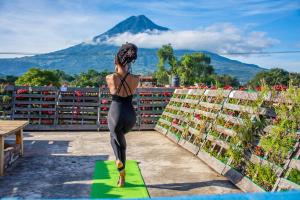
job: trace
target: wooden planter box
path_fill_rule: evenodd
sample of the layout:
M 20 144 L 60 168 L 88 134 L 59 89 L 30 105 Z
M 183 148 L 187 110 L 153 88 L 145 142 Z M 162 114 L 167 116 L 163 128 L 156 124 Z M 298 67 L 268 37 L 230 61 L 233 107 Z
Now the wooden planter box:
M 155 130 L 164 135 L 166 135 L 167 131 L 168 130 L 158 125 L 157 124 L 154 128 Z
M 168 131 L 166 135 L 166 137 L 170 139 L 172 141 L 177 144 L 178 143 L 180 138 L 171 132 Z
M 221 174 L 228 178 L 230 181 L 238 187 L 245 192 L 265 192 L 265 190 L 253 182 L 247 177 L 242 174 L 233 168 L 227 165 L 226 165 Z
M 199 150 L 197 154 L 198 157 L 210 167 L 220 174 L 222 173 L 226 165 L 224 163 L 212 156 L 208 153 L 202 150 Z
M 178 144 L 195 155 L 197 154 L 200 148 L 200 147 L 193 144 L 189 142 L 182 138 L 181 138 L 178 143 Z
M 234 130 L 226 128 L 220 125 L 214 125 L 214 129 L 219 132 L 222 133 L 226 134 L 227 135 L 232 136 L 232 137 L 236 135 L 236 132 Z
M 251 154 L 250 158 L 250 162 L 255 163 L 253 164 L 267 165 L 271 166 L 275 171 L 278 177 L 279 176 L 282 174 L 283 170 L 283 168 L 272 163 L 265 159 L 254 154 Z
M 272 191 L 277 191 L 284 190 L 288 189 L 289 190 L 293 189 L 300 190 L 300 185 L 297 184 L 285 178 L 278 178 L 276 182 L 274 187 L 273 187 Z

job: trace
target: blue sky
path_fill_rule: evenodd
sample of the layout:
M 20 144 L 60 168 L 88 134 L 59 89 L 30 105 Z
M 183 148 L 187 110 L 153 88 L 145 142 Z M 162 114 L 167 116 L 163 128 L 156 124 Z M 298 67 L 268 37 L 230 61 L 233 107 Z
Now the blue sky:
M 300 50 L 300 0 L 228 0 L 216 1 L 212 0 L 186 1 L 168 1 L 162 0 L 156 1 L 130 0 L 132 1 L 120 0 L 109 1 L 103 0 L 0 0 L 0 52 L 36 52 L 40 53 L 58 50 L 89 40 L 93 37 L 104 32 L 119 22 L 130 16 L 143 14 L 159 25 L 167 27 L 174 31 L 173 37 L 181 37 L 182 43 L 175 42 L 175 47 L 193 46 L 192 48 L 207 50 L 219 53 L 223 53 L 236 51 L 240 52 L 279 51 L 295 51 Z M 249 63 L 253 63 L 267 68 L 280 67 L 290 71 L 300 72 L 300 52 L 291 54 L 277 54 L 241 56 L 225 55 L 227 57 Z M 145 37 L 149 41 L 140 45 L 146 45 L 152 41 Z M 151 38 L 157 41 L 161 39 Z M 160 45 L 159 41 L 154 43 Z M 166 41 L 162 38 L 161 42 Z

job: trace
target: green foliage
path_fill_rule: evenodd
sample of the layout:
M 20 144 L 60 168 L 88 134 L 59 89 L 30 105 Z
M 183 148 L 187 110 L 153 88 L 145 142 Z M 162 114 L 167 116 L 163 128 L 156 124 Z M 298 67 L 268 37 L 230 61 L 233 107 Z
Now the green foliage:
M 172 47 L 171 44 L 166 44 L 168 45 L 163 45 L 158 51 L 157 53 L 159 60 L 158 66 L 165 66 L 166 61 L 168 65 L 168 68 L 170 68 L 170 74 L 175 74 L 176 72 L 176 65 L 177 61 L 175 55 L 174 57 L 174 52 Z
M 14 84 L 15 82 L 18 78 L 17 76 L 7 75 L 9 76 L 7 76 L 0 78 L 0 83 L 5 83 Z
M 56 69 L 57 70 L 53 70 L 53 73 L 59 78 L 60 82 L 61 83 L 66 82 L 70 82 L 74 81 L 75 78 L 71 75 L 65 73 L 64 71 Z
M 293 82 L 293 85 L 298 86 L 300 86 L 300 73 L 290 73 L 289 75 L 289 79 L 292 84 Z
M 97 72 L 96 70 L 91 69 L 86 72 L 82 72 L 78 75 L 75 75 L 75 79 L 71 83 L 72 86 L 83 87 L 98 87 L 105 84 L 105 78 L 107 75 L 111 73 L 112 72 L 105 71 L 101 72 Z
M 237 169 L 241 167 L 241 165 L 244 160 L 245 154 L 244 156 L 244 151 L 243 147 L 240 142 L 237 136 L 236 136 L 232 138 L 229 145 L 229 148 L 226 153 L 232 160 L 230 164 L 233 167 Z
M 193 85 L 196 83 L 203 83 L 209 85 L 218 85 L 222 87 L 226 85 L 239 86 L 239 83 L 237 79 L 228 75 L 218 75 L 214 73 L 214 68 L 210 64 L 211 60 L 210 57 L 203 53 L 184 54 L 178 62 L 175 56 L 171 44 L 167 44 L 169 45 L 164 45 L 159 49 L 157 53 L 159 61 L 157 66 L 157 70 L 155 71 L 154 76 L 157 80 L 158 84 L 169 84 L 169 78 L 173 75 L 178 75 L 180 79 L 180 84 L 186 86 Z
M 296 131 L 298 130 L 300 122 L 300 104 L 299 106 L 300 98 L 300 92 L 299 88 L 290 84 L 290 85 L 286 92 L 281 93 L 283 100 L 283 102 L 278 103 L 275 107 L 276 117 L 278 122 L 274 125 L 270 132 L 261 137 L 260 144 L 264 151 L 268 152 L 268 159 L 280 165 L 283 165 L 286 158 L 288 154 L 292 149 L 295 143 L 296 137 Z
M 45 70 L 37 68 L 30 68 L 30 69 L 16 80 L 16 85 L 20 85 L 39 86 L 47 86 L 52 84 L 54 86 L 58 86 L 60 85 L 59 80 L 59 78 L 53 71 L 49 70 Z
M 250 177 L 253 181 L 264 188 L 265 190 L 270 191 L 273 187 L 276 181 L 277 177 L 274 171 L 271 166 L 267 165 L 262 165 L 258 163 L 257 164 L 249 163 L 248 164 L 246 170 L 246 175 Z
M 178 66 L 176 72 L 179 75 L 180 79 L 182 85 L 193 85 L 194 83 L 205 82 L 205 83 L 209 81 L 208 76 L 214 73 L 214 69 L 210 64 L 210 57 L 209 57 L 202 53 L 194 53 L 190 54 L 186 54 L 182 56 L 180 61 L 178 62 Z
M 299 185 L 300 185 L 300 171 L 296 169 L 291 169 L 291 170 L 287 178 L 289 180 Z
M 289 72 L 279 68 L 274 68 L 269 70 L 260 72 L 255 75 L 249 82 L 250 85 L 254 87 L 261 85 L 261 80 L 265 80 L 266 84 L 270 86 L 281 84 L 286 85 L 288 85 L 289 80 L 290 82 Z M 293 77 L 297 77 L 296 75 L 293 75 Z M 299 74 L 298 73 L 298 78 L 299 78 Z
M 7 95 L 3 95 L 2 98 L 2 102 L 5 103 L 9 103 L 9 102 L 11 99 L 11 97 Z
M 167 44 L 169 45 L 164 45 L 158 50 L 157 55 L 159 60 L 157 66 L 157 70 L 153 73 L 153 77 L 157 79 L 157 83 L 162 85 L 169 84 L 169 78 L 176 73 L 176 67 L 177 61 L 175 55 L 174 57 L 174 52 L 172 47 L 171 44 Z M 168 64 L 167 65 L 167 66 L 164 65 Z
M 153 77 L 155 77 L 157 79 L 157 83 L 163 85 L 165 85 L 169 83 L 169 76 L 168 72 L 164 67 L 160 66 L 158 66 L 158 70 L 154 72 Z
M 241 141 L 244 146 L 245 149 L 250 148 L 254 140 L 258 135 L 260 130 L 265 126 L 265 122 L 263 117 L 262 119 L 259 115 L 252 115 L 245 113 L 244 112 L 241 116 L 242 120 L 243 118 L 243 122 L 242 124 L 235 127 L 235 130 L 237 134 L 239 141 Z
M 229 85 L 233 87 L 237 87 L 241 85 L 240 84 L 236 77 L 233 77 L 229 75 L 221 74 L 223 75 L 212 74 L 210 78 L 212 83 L 218 87 L 224 87 L 225 85 Z

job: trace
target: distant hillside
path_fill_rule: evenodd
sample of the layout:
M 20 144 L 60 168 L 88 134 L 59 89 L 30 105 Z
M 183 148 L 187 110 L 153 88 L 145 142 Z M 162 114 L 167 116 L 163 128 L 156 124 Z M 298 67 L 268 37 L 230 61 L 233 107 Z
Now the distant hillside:
M 143 15 L 130 17 L 106 32 L 93 38 L 93 41 L 99 41 L 94 44 L 89 44 L 83 43 L 61 50 L 50 53 L 40 55 L 24 57 L 20 58 L 0 59 L 0 70 L 2 74 L 11 75 L 20 75 L 27 71 L 31 67 L 41 67 L 45 69 L 59 69 L 71 74 L 87 71 L 87 69 L 104 70 L 108 70 L 112 71 L 114 68 L 114 56 L 118 49 L 118 47 L 102 43 L 102 41 L 114 35 L 128 31 L 134 33 L 142 32 L 148 30 L 168 31 L 169 29 L 157 25 Z M 215 68 L 217 73 L 222 74 L 227 74 L 238 77 L 239 81 L 245 82 L 252 78 L 256 73 L 264 70 L 266 70 L 256 65 L 243 63 L 238 61 L 229 59 L 213 53 L 205 51 L 202 51 L 211 57 L 212 64 Z M 133 67 L 133 72 L 141 74 L 146 74 L 155 70 L 158 62 L 157 53 L 157 49 L 153 49 L 139 48 L 138 58 Z M 191 53 L 196 51 L 184 50 L 175 50 L 175 55 L 179 57 L 187 53 Z

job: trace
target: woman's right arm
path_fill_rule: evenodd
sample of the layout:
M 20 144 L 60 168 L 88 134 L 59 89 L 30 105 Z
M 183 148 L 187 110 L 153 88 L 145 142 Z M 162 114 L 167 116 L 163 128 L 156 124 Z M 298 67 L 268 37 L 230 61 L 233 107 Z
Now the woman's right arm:
M 110 93 L 112 93 L 113 83 L 113 79 L 112 81 L 113 77 L 113 74 L 109 74 L 111 75 L 107 75 L 106 78 L 106 82 L 108 87 L 110 91 Z

